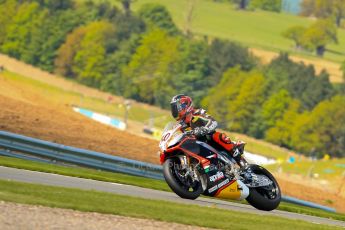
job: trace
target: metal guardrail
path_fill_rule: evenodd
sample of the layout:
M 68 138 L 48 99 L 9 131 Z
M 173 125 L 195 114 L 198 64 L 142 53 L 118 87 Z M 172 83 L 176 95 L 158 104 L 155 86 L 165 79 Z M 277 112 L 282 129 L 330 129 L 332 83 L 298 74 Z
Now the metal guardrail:
M 117 172 L 156 179 L 163 180 L 164 178 L 162 174 L 162 166 L 119 157 L 97 152 L 76 148 L 41 140 L 3 131 L 0 131 L 0 155 L 14 157 L 29 160 L 53 163 L 65 163 L 110 171 Z M 330 212 L 335 212 L 336 209 L 314 203 L 287 196 L 282 196 L 282 201 L 324 210 Z
M 8 132 L 0 131 L 0 155 L 15 157 L 30 160 L 40 161 L 54 163 L 66 163 L 98 169 L 100 169 L 128 174 L 156 179 L 163 179 L 162 171 L 162 167 L 158 165 L 147 163 L 106 154 L 67 146 L 50 142 L 32 138 Z

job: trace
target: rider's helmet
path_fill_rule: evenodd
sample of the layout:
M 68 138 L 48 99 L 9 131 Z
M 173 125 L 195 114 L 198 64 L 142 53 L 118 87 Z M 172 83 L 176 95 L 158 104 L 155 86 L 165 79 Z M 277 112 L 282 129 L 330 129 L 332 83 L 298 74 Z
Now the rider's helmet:
M 170 103 L 171 107 L 171 111 L 172 115 L 177 121 L 181 121 L 190 122 L 192 114 L 193 109 L 193 103 L 191 98 L 183 94 L 180 94 L 173 97 Z

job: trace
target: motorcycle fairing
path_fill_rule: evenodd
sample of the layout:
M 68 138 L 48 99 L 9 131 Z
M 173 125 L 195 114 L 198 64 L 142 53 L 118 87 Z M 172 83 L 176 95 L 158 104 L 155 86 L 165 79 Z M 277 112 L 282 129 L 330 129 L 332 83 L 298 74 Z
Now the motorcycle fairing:
M 209 196 L 228 199 L 233 199 L 242 200 L 248 197 L 249 193 L 249 188 L 245 185 L 239 180 L 230 180 L 227 178 L 212 186 L 208 187 L 208 189 L 202 194 Z

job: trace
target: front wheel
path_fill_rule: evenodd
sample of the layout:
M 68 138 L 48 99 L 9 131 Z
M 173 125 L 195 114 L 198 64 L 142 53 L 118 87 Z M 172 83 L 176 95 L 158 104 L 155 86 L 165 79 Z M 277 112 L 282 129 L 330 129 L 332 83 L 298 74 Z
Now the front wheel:
M 276 209 L 280 203 L 281 199 L 281 191 L 279 186 L 276 180 L 270 172 L 264 168 L 260 166 L 256 165 L 249 165 L 246 169 L 250 168 L 250 169 L 254 174 L 267 176 L 266 177 L 272 182 L 271 185 L 259 187 L 252 187 L 251 186 L 249 195 L 246 199 L 248 202 L 250 204 L 256 208 L 260 210 L 269 211 Z
M 178 158 L 169 158 L 164 162 L 163 167 L 163 173 L 166 181 L 169 186 L 176 194 L 182 198 L 189 199 L 195 199 L 200 196 L 200 195 L 203 191 L 201 182 L 192 178 L 187 172 L 189 172 L 185 169 L 182 169 L 180 161 Z

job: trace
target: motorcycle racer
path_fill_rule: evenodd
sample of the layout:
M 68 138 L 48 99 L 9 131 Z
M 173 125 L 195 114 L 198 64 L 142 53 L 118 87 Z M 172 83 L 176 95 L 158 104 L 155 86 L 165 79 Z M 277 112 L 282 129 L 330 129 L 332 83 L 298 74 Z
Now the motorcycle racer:
M 234 142 L 224 133 L 216 131 L 218 124 L 214 118 L 207 114 L 205 110 L 201 108 L 197 109 L 194 108 L 192 100 L 189 96 L 182 94 L 178 94 L 173 97 L 170 103 L 172 116 L 179 122 L 181 123 L 183 132 L 189 132 L 195 135 L 197 139 L 202 140 L 207 142 L 214 147 L 219 147 L 224 150 L 234 158 L 237 162 L 240 160 L 243 153 L 244 146 L 245 142 Z

